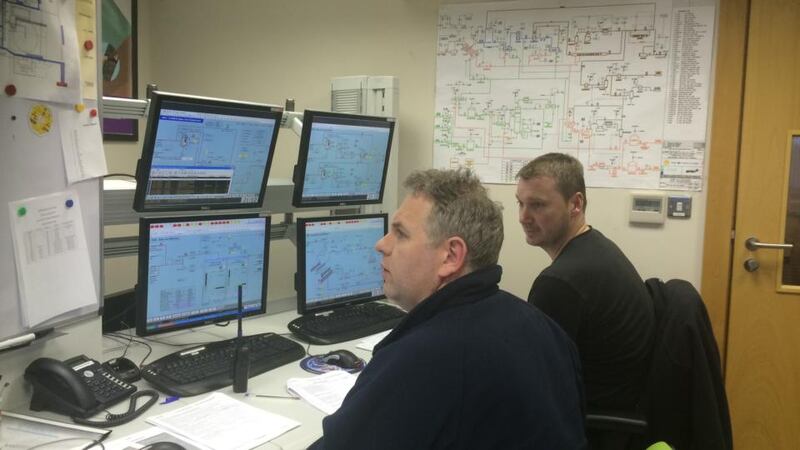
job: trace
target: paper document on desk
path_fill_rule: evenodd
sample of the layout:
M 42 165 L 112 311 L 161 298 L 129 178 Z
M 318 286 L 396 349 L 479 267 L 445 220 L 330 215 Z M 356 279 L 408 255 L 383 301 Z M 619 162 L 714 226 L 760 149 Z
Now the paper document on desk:
M 0 411 L 0 449 L 23 449 L 38 448 L 70 450 L 80 450 L 86 448 L 93 441 L 101 440 L 112 432 L 110 430 L 84 426 L 4 411 Z M 60 443 L 59 447 L 54 443 Z
M 169 442 L 178 444 L 186 450 L 203 450 L 201 447 L 189 441 L 174 434 L 156 427 L 150 427 L 146 429 L 103 444 L 105 450 L 138 450 L 147 445 L 157 442 Z
M 321 410 L 329 415 L 334 413 L 341 405 L 346 395 L 353 386 L 358 376 L 349 373 L 343 370 L 335 370 L 330 372 L 312 377 L 306 378 L 292 378 L 287 381 L 287 390 L 308 402 L 313 406 Z
M 254 448 L 279 436 L 300 425 L 300 423 L 285 417 L 262 410 L 221 393 L 213 393 L 200 400 L 179 409 L 148 418 L 147 422 L 186 438 L 206 450 L 245 450 Z
M 368 337 L 363 340 L 356 345 L 357 348 L 363 349 L 371 352 L 377 344 L 383 340 L 393 329 L 390 329 L 385 331 Z

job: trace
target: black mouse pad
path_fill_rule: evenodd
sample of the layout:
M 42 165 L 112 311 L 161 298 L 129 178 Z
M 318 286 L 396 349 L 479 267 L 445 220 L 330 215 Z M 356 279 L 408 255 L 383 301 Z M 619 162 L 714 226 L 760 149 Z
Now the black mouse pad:
M 309 356 L 300 361 L 300 367 L 309 372 L 316 374 L 320 374 L 336 370 L 344 370 L 350 373 L 357 373 L 364 369 L 365 363 L 363 359 L 359 361 L 357 367 L 350 369 L 344 369 L 337 366 L 325 363 L 322 355 L 317 356 Z

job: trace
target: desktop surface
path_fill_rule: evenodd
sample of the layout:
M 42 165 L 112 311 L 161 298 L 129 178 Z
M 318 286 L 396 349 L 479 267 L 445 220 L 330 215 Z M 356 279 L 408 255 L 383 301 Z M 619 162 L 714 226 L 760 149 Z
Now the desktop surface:
M 315 376 L 300 367 L 299 362 L 294 361 L 250 378 L 248 384 L 248 394 L 235 394 L 230 386 L 215 390 L 245 403 L 301 422 L 300 426 L 257 448 L 274 449 L 276 445 L 285 450 L 304 449 L 322 436 L 322 420 L 326 414 L 304 401 L 287 399 L 286 382 L 289 378 L 299 378 Z M 210 326 L 178 331 L 153 337 L 159 342 L 151 341 L 152 353 L 145 362 L 152 361 L 174 352 L 177 348 L 168 344 L 186 344 L 186 350 L 196 343 L 233 338 L 236 334 L 235 325 L 224 327 Z M 186 406 L 203 397 L 183 398 L 164 404 L 167 395 L 163 395 L 157 404 L 141 417 L 130 423 L 115 428 L 110 440 L 142 430 L 150 426 L 146 422 L 147 417 L 171 411 Z M 299 316 L 295 311 L 288 311 L 270 315 L 246 318 L 243 322 L 245 335 L 264 333 L 285 333 L 287 323 Z M 368 361 L 371 357 L 371 352 L 355 347 L 359 340 L 355 340 L 330 346 L 304 345 L 309 354 L 324 354 L 334 350 L 345 349 Z M 116 341 L 105 338 L 103 360 L 121 356 L 126 344 L 124 340 Z M 128 348 L 127 357 L 139 364 L 149 351 L 145 346 L 134 343 Z M 149 383 L 144 380 L 134 383 L 142 389 L 152 388 Z M 114 413 L 125 405 L 120 403 L 110 410 Z M 257 397 L 253 394 L 281 397 Z M 129 334 L 133 330 L 128 330 L 123 334 Z M 50 416 L 62 419 L 64 416 Z

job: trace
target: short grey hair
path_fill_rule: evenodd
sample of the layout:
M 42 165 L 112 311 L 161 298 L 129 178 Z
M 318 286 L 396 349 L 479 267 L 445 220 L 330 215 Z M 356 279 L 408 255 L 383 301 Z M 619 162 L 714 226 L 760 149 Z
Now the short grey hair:
M 412 195 L 422 195 L 431 201 L 433 205 L 427 223 L 427 230 L 431 243 L 437 245 L 452 236 L 462 237 L 468 248 L 466 264 L 469 270 L 477 270 L 497 263 L 504 236 L 503 229 L 502 206 L 489 198 L 486 188 L 482 185 L 479 178 L 469 169 L 446 170 L 430 169 L 412 173 L 405 181 L 404 186 L 411 191 Z
M 529 162 L 517 173 L 516 178 L 527 181 L 539 177 L 545 176 L 553 178 L 556 184 L 556 188 L 565 200 L 569 200 L 574 194 L 579 192 L 583 194 L 584 202 L 583 210 L 585 211 L 588 201 L 586 194 L 583 166 L 576 158 L 562 153 L 547 153 Z

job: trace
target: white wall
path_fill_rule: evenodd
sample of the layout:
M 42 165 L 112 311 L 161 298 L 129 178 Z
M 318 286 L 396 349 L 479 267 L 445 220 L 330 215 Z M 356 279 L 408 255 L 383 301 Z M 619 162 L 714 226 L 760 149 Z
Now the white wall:
M 400 132 L 399 167 L 401 180 L 413 170 L 431 167 L 435 81 L 436 29 L 439 2 L 432 0 L 312 0 L 289 2 L 246 0 L 149 0 L 140 2 L 140 86 L 153 81 L 163 90 L 281 104 L 285 98 L 295 98 L 297 110 L 329 107 L 329 79 L 349 75 L 398 75 L 400 82 Z M 686 220 L 668 220 L 662 228 L 631 227 L 628 223 L 629 190 L 589 189 L 588 221 L 618 244 L 644 277 L 683 278 L 700 285 L 705 193 L 693 193 L 693 218 Z M 502 202 L 505 209 L 505 241 L 500 261 L 504 268 L 503 288 L 525 298 L 533 279 L 549 262 L 543 251 L 527 246 L 516 219 L 515 186 L 493 185 L 489 187 L 493 198 Z M 300 140 L 290 132 L 281 131 L 271 177 L 289 178 Z M 131 262 L 107 261 L 106 292 L 131 287 L 135 278 L 135 268 Z M 112 171 L 132 171 L 139 151 L 138 145 L 108 145 L 107 154 Z M 277 275 L 270 274 L 271 296 L 291 295 L 291 289 L 273 295 L 272 290 L 292 271 L 290 254 Z M 292 248 L 274 248 L 272 253 L 283 252 L 292 254 Z

